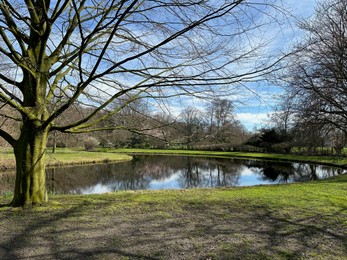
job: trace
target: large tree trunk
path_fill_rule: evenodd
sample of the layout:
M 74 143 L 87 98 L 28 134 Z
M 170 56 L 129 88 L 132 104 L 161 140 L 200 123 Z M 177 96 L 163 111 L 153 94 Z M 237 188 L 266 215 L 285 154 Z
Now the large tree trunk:
M 47 201 L 47 196 L 45 178 L 45 162 L 44 160 L 49 129 L 37 130 L 33 123 L 25 123 L 22 127 L 20 136 L 14 147 L 14 152 L 16 160 L 16 180 L 15 184 L 14 197 L 11 205 L 15 207 L 20 206 L 30 206 L 36 204 L 40 205 Z

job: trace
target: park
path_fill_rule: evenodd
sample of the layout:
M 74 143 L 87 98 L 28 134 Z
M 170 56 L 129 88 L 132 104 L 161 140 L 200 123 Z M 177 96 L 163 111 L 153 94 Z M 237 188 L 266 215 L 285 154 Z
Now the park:
M 347 90 L 347 3 L 343 0 L 314 1 L 182 0 L 165 1 L 111 0 L 94 1 L 90 0 L 1 0 L 0 8 L 0 259 L 346 259 L 347 255 Z

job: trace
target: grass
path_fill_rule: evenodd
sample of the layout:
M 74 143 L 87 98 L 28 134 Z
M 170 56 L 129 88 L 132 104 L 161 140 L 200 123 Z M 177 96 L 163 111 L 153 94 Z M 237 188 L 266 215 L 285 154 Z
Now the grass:
M 7 256 L 50 259 L 63 258 L 109 259 L 347 259 L 347 175 L 341 175 L 331 179 L 303 183 L 235 188 L 149 191 L 125 191 L 100 195 L 68 196 L 64 195 L 52 196 L 46 207 L 34 208 L 30 211 L 0 207 L 0 226 L 3 238 L 0 242 L 0 258 L 5 260 Z M 1 248 L 8 250 L 1 256 Z M 6 202 L 9 198 L 2 197 L 2 203 Z M 23 244 L 13 246 L 13 241 Z M 51 243 L 46 242 L 51 239 Z
M 122 161 L 131 160 L 131 156 L 125 154 L 109 153 L 98 152 L 88 151 L 84 151 L 80 149 L 72 149 L 66 148 L 64 149 L 57 149 L 55 153 L 52 153 L 51 150 L 48 150 L 45 158 L 47 167 L 48 166 L 73 165 L 80 164 L 94 163 L 98 163 Z M 0 170 L 9 169 L 15 168 L 15 160 L 14 155 L 12 150 L 8 148 L 0 148 Z
M 158 154 L 181 155 L 209 156 L 222 157 L 233 157 L 244 158 L 263 159 L 272 160 L 287 161 L 310 162 L 326 164 L 343 167 L 347 167 L 347 157 L 329 156 L 309 156 L 290 154 L 261 153 L 245 152 L 233 152 L 211 151 L 183 150 L 171 150 L 149 149 L 101 149 L 98 151 L 109 152 L 121 153 L 132 154 Z
M 109 153 L 96 152 L 92 151 L 88 151 L 68 149 L 58 149 L 55 153 L 47 152 L 46 157 L 46 161 L 48 166 L 64 165 L 71 164 L 77 164 L 96 163 L 122 161 L 131 160 L 131 156 L 125 154 Z

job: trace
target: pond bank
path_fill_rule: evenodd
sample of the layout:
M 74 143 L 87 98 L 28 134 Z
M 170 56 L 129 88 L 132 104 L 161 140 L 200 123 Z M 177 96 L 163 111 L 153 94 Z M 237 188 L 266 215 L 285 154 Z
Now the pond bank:
M 98 152 L 90 151 L 86 151 L 74 149 L 59 149 L 54 153 L 48 151 L 45 158 L 47 167 L 63 166 L 74 165 L 91 164 L 98 163 L 117 162 L 122 161 L 128 161 L 132 159 L 131 155 L 123 154 Z M 0 149 L 0 170 L 8 170 L 15 169 L 15 160 L 13 152 L 9 149 Z
M 0 259 L 65 259 L 69 258 L 98 259 L 347 259 L 347 175 L 341 175 L 330 179 L 305 183 L 225 189 L 200 189 L 171 191 L 154 191 L 120 192 L 97 195 L 50 196 L 50 200 L 46 206 L 27 210 L 4 207 L 0 208 L 0 227 L 2 232 L 0 243 Z M 7 203 L 11 198 L 1 196 L 0 203 Z
M 323 156 L 308 156 L 288 154 L 251 153 L 241 152 L 223 152 L 207 151 L 185 150 L 170 150 L 148 149 L 116 149 L 104 148 L 96 149 L 96 151 L 84 151 L 80 149 L 60 148 L 54 154 L 48 151 L 46 155 L 46 163 L 48 167 L 68 165 L 88 164 L 93 163 L 114 162 L 131 160 L 131 154 L 153 154 L 176 155 L 209 156 L 207 157 L 224 157 L 247 158 L 284 161 L 295 161 L 302 162 L 323 164 L 345 168 L 347 168 L 347 157 Z M 15 169 L 15 160 L 12 150 L 7 148 L 2 148 L 0 151 L 0 170 Z
M 347 157 L 331 156 L 312 156 L 289 154 L 261 153 L 245 152 L 232 152 L 210 151 L 186 150 L 171 150 L 149 149 L 99 149 L 99 151 L 116 153 L 135 154 L 154 154 L 177 155 L 207 156 L 214 157 L 229 157 L 261 159 L 266 160 L 289 161 L 294 161 L 301 162 L 322 164 L 347 168 Z

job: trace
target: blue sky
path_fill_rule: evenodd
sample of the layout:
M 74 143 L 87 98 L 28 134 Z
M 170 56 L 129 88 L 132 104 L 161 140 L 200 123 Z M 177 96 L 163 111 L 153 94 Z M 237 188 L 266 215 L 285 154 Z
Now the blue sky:
M 246 128 L 248 130 L 253 130 L 262 126 L 264 126 L 269 113 L 271 113 L 275 104 L 275 100 L 273 95 L 281 93 L 281 89 L 275 86 L 270 86 L 263 83 L 256 86 L 252 86 L 256 91 L 259 96 L 257 97 L 251 96 L 253 97 L 247 96 L 243 97 L 243 105 L 238 105 L 235 111 L 237 118 Z M 317 1 L 313 0 L 290 0 L 288 1 L 283 1 L 283 4 L 289 12 L 290 12 L 300 19 L 304 18 L 308 18 L 312 16 Z M 300 35 L 300 31 L 295 28 L 295 22 L 293 18 L 293 25 L 287 24 L 282 27 L 283 31 L 274 37 L 274 44 L 278 46 L 278 49 L 286 50 Z M 271 31 L 267 33 L 271 35 Z

